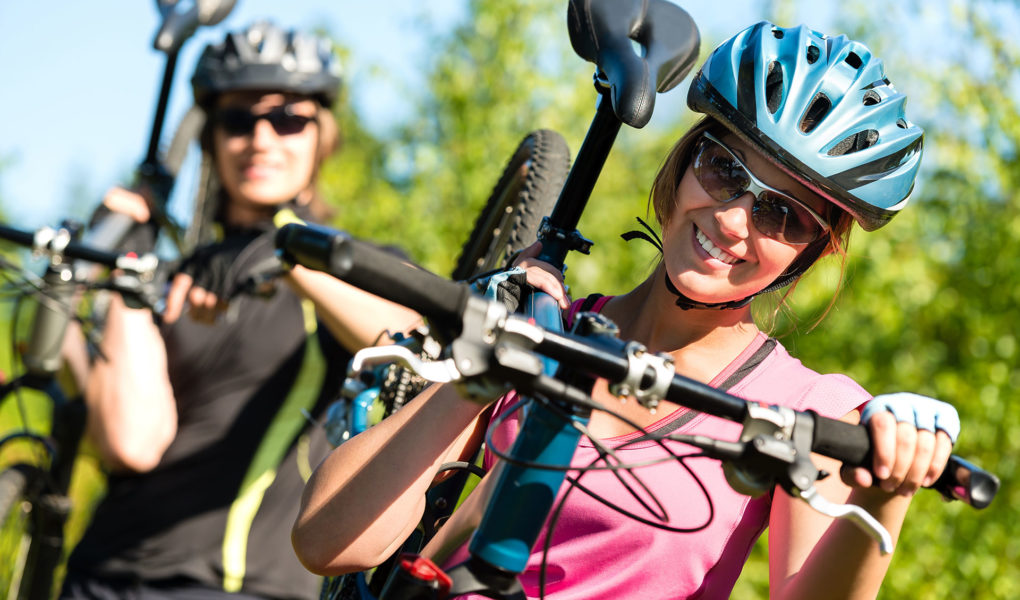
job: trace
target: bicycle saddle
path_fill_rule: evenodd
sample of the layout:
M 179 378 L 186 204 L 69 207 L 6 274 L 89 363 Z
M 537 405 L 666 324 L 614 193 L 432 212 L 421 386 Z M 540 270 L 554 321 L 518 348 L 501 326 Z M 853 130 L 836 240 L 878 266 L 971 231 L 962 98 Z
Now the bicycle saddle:
M 649 122 L 654 105 L 655 93 L 667 91 L 679 83 L 690 70 L 698 54 L 700 42 L 699 32 L 692 18 L 680 7 L 666 0 L 570 0 L 568 10 L 568 26 L 572 47 L 580 57 L 597 65 L 600 77 L 608 82 L 614 112 L 622 122 L 639 129 Z M 640 44 L 642 49 L 635 48 L 633 42 Z

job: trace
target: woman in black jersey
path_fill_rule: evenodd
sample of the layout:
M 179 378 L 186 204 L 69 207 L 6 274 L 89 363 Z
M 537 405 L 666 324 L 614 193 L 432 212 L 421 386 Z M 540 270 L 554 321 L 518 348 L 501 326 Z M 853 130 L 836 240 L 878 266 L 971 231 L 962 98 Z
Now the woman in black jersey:
M 315 186 L 320 164 L 337 148 L 339 135 L 330 110 L 342 82 L 330 42 L 312 35 L 284 31 L 268 23 L 258 23 L 205 48 L 192 79 L 195 101 L 208 117 L 200 141 L 213 178 L 210 215 L 219 233 L 187 257 L 170 285 L 163 321 L 155 325 L 149 311 L 129 308 L 115 298 L 109 312 L 99 360 L 93 365 L 86 386 L 90 436 L 110 470 L 108 491 L 70 559 L 62 598 L 316 598 L 319 581 L 299 565 L 288 539 L 304 480 L 327 451 L 324 435 L 305 415 L 317 416 L 335 396 L 351 352 L 375 342 L 384 330 L 404 330 L 418 316 L 320 273 L 295 268 L 268 294 L 236 294 L 243 284 L 273 261 L 273 230 L 283 222 L 322 216 Z M 144 223 L 150 217 L 144 199 L 133 191 L 114 189 L 104 201 L 108 209 L 128 213 Z M 313 301 L 330 298 L 329 308 L 322 309 Z

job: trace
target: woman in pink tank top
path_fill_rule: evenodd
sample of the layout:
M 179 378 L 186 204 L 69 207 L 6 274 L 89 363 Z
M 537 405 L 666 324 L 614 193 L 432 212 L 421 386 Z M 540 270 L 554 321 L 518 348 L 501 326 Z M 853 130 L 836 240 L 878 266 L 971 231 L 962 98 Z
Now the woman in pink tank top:
M 866 47 L 843 36 L 829 37 L 802 26 L 785 29 L 763 21 L 742 31 L 715 50 L 691 83 L 688 106 L 706 116 L 678 140 L 656 177 L 650 201 L 662 236 L 654 236 L 663 256 L 650 275 L 634 289 L 588 306 L 618 324 L 621 336 L 673 357 L 677 372 L 742 397 L 858 422 L 870 395 L 844 375 L 821 375 L 803 366 L 757 327 L 748 304 L 753 296 L 790 287 L 819 257 L 843 256 L 854 222 L 871 231 L 886 224 L 906 203 L 918 169 L 923 134 L 903 113 L 904 101 Z M 781 491 L 752 499 L 731 490 L 717 460 L 666 461 L 638 470 L 650 492 L 664 504 L 665 527 L 654 528 L 606 507 L 605 501 L 640 515 L 641 507 L 610 471 L 581 471 L 603 459 L 599 446 L 587 440 L 581 442 L 557 505 L 562 504 L 555 526 L 543 532 L 520 580 L 527 596 L 566 599 L 727 598 L 755 540 L 768 526 L 771 597 L 776 598 L 874 598 L 890 562 L 874 541 L 850 523 L 829 519 Z M 505 450 L 517 433 L 518 415 L 506 410 L 515 402 L 513 393 L 488 406 L 460 396 L 452 386 L 434 386 L 389 419 L 339 447 L 317 469 L 306 488 L 293 539 L 298 554 L 309 569 L 329 574 L 363 570 L 379 564 L 398 548 L 422 517 L 424 495 L 442 463 L 471 456 L 492 424 L 492 445 Z M 818 481 L 817 489 L 826 499 L 863 506 L 896 537 L 914 492 L 937 478 L 950 453 L 954 433 L 898 421 L 884 409 L 870 420 L 876 452 L 872 473 L 861 468 Z M 665 402 L 654 415 L 633 400 L 620 403 L 599 380 L 592 397 L 648 431 L 665 429 L 735 440 L 740 426 Z M 601 445 L 614 447 L 627 463 L 653 462 L 666 451 L 641 438 L 642 432 L 604 411 L 594 411 L 588 428 Z M 451 565 L 466 554 L 458 533 L 477 518 L 487 487 L 483 482 L 425 550 Z M 517 258 L 531 284 L 557 297 L 569 320 L 580 305 L 569 301 L 559 273 L 537 260 L 537 246 Z M 815 465 L 829 472 L 840 472 L 838 462 L 815 456 Z M 912 402 L 952 408 L 927 398 L 911 397 Z M 694 450 L 674 442 L 671 451 L 688 455 Z M 495 456 L 486 453 L 486 468 L 495 467 Z

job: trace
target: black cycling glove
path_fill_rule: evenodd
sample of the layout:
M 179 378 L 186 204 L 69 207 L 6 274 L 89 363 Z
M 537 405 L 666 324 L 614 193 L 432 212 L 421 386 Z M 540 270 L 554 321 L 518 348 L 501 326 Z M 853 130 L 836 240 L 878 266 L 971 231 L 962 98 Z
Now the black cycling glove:
M 487 273 L 470 282 L 473 288 L 488 299 L 501 302 L 510 313 L 515 313 L 520 306 L 525 289 L 535 289 L 528 284 L 525 270 L 519 266 L 505 270 Z
M 239 286 L 243 284 L 242 275 L 246 275 L 251 265 L 268 258 L 273 258 L 273 232 L 250 230 L 229 235 L 222 241 L 203 245 L 196 249 L 182 264 L 179 271 L 192 277 L 194 286 L 203 288 L 223 300 L 227 300 L 237 294 Z

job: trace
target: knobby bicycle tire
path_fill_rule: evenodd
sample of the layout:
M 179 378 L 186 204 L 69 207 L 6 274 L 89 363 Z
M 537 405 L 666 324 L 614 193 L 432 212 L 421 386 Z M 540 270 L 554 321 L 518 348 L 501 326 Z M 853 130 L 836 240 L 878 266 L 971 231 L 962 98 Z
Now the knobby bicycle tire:
M 26 465 L 17 465 L 6 468 L 0 475 L 0 590 L 5 598 L 18 598 L 29 545 L 31 541 L 31 486 L 36 468 Z
M 502 266 L 509 256 L 534 242 L 543 217 L 551 213 L 569 170 L 570 159 L 568 146 L 562 136 L 555 131 L 543 129 L 531 132 L 522 140 L 512 155 L 479 216 L 461 252 L 452 275 L 453 280 L 464 280 Z
M 465 280 L 503 265 L 509 256 L 535 242 L 543 218 L 551 213 L 568 174 L 570 163 L 569 149 L 563 137 L 553 130 L 541 129 L 528 133 L 513 152 L 477 219 L 472 231 L 464 245 L 451 279 Z M 383 417 L 389 416 L 426 387 L 428 382 L 405 367 L 394 364 L 383 374 L 379 397 L 385 408 Z
M 535 242 L 542 218 L 550 214 L 566 179 L 570 164 L 569 148 L 561 135 L 553 130 L 536 130 L 528 134 L 518 145 L 501 174 L 462 249 L 451 277 L 455 280 L 467 280 L 477 275 L 504 265 L 509 256 Z M 400 365 L 395 365 L 387 374 L 379 396 L 386 406 L 387 417 L 428 383 Z M 363 597 L 359 590 L 358 573 L 323 579 L 320 600 L 359 600 Z

